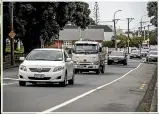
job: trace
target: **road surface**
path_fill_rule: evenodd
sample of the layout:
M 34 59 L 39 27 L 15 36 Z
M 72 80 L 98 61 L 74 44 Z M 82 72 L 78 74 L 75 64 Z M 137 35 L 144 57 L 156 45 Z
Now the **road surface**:
M 17 79 L 17 74 L 18 68 L 9 69 L 4 71 L 3 76 L 3 112 L 62 112 L 134 112 L 138 106 L 143 97 L 148 85 L 149 81 L 150 81 L 156 67 L 156 64 L 152 64 L 142 63 L 143 60 L 137 59 L 133 60 L 128 60 L 128 66 L 118 65 L 106 65 L 105 74 L 101 74 L 99 75 L 87 73 L 85 74 L 77 74 L 75 78 L 75 85 L 69 85 L 66 87 L 61 87 L 57 85 L 43 84 L 33 85 L 28 83 L 26 87 L 20 87 L 15 79 Z

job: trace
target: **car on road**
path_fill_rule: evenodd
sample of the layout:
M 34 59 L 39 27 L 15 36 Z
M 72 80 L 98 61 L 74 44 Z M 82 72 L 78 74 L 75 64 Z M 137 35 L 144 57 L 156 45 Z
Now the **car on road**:
M 132 50 L 130 54 L 130 59 L 135 58 L 140 58 L 141 60 L 142 56 L 142 54 L 141 56 L 140 50 Z
M 142 57 L 146 57 L 149 51 L 149 48 L 143 48 L 142 47 L 141 52 Z
M 108 55 L 108 57 L 107 64 L 110 65 L 113 63 L 119 63 L 125 65 L 127 65 L 127 54 L 123 51 L 112 51 L 111 54 Z
M 146 60 L 147 62 L 156 61 L 158 60 L 158 52 L 156 51 L 150 51 L 147 55 Z
M 71 58 L 69 58 L 68 54 L 65 50 L 61 49 L 51 48 L 43 48 L 39 49 L 35 49 L 29 53 L 27 57 L 26 58 L 22 57 L 20 57 L 20 60 L 23 61 L 20 65 L 19 67 L 19 71 L 18 75 L 19 79 L 19 85 L 21 86 L 25 86 L 27 82 L 35 84 L 38 83 L 59 83 L 60 85 L 65 87 L 67 85 L 67 81 L 68 83 L 73 85 L 74 83 L 74 64 Z

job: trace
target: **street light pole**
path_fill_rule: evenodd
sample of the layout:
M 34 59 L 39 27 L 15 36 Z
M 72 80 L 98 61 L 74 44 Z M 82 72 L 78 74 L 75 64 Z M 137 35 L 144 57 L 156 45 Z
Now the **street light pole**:
M 118 12 L 123 10 L 119 10 L 115 12 L 114 15 L 113 21 L 114 23 L 114 31 L 115 43 L 115 50 L 117 50 L 117 43 L 116 30 L 116 24 L 117 22 L 115 21 L 120 19 L 115 19 L 115 14 Z

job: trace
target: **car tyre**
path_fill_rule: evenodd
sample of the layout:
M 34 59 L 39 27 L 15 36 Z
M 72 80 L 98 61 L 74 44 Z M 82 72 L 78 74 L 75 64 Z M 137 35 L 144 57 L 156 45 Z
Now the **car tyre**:
M 96 72 L 96 74 L 100 74 L 100 69 L 97 69 Z
M 62 87 L 66 87 L 67 85 L 67 74 L 66 72 L 64 79 L 64 81 L 62 82 L 60 82 L 60 84 Z
M 26 86 L 26 82 L 24 81 L 19 81 L 19 86 Z
M 110 65 L 112 64 L 110 60 L 108 60 L 107 64 Z
M 75 74 L 78 74 L 78 70 L 75 69 L 74 73 L 75 71 Z
M 73 74 L 72 79 L 67 82 L 71 85 L 75 84 L 74 83 L 74 79 L 75 73 L 73 71 Z
M 124 60 L 123 65 L 127 65 L 127 60 Z

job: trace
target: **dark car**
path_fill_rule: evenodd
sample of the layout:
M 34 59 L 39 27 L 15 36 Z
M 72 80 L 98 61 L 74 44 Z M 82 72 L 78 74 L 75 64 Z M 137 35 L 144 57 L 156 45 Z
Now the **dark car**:
M 135 58 L 140 58 L 141 60 L 142 56 L 142 54 L 141 56 L 140 50 L 132 50 L 130 54 L 130 59 Z
M 119 63 L 125 65 L 127 65 L 127 56 L 125 52 L 123 51 L 112 51 L 111 54 L 108 55 L 108 59 L 107 64 L 110 65 L 113 63 Z

